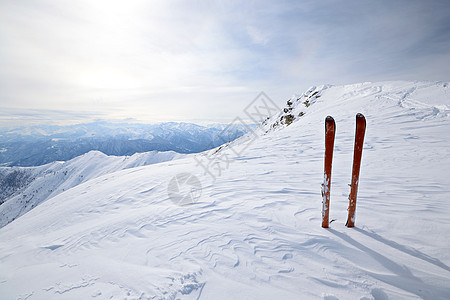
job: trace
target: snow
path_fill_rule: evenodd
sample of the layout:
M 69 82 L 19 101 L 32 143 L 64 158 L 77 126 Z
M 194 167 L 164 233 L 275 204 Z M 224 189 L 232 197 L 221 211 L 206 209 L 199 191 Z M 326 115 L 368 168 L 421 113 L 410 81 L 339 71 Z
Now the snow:
M 125 169 L 168 161 L 187 156 L 171 151 L 162 152 L 154 151 L 143 153 L 137 153 L 131 156 L 108 156 L 98 151 L 92 151 L 66 162 L 56 162 L 41 166 L 35 167 L 0 167 L 0 186 L 4 190 L 0 194 L 0 200 L 5 201 L 0 206 L 0 228 L 27 212 L 46 200 L 51 198 L 77 185 L 102 175 Z M 16 187 L 11 187 L 7 181 L 4 185 L 1 179 L 12 173 L 21 174 L 13 178 Z
M 228 127 L 222 124 L 214 124 L 207 127 L 189 123 L 178 123 L 172 122 L 156 124 L 138 124 L 99 122 L 64 126 L 48 125 L 37 125 L 29 127 L 21 127 L 13 129 L 0 128 L 0 165 L 7 166 L 38 166 L 57 161 L 66 161 L 86 153 L 92 150 L 97 150 L 109 155 L 130 155 L 154 150 L 163 151 L 173 151 L 181 153 L 195 153 L 214 148 L 245 134 L 249 130 L 255 127 L 255 123 L 251 125 L 243 124 L 236 124 L 232 127 Z M 9 148 L 15 151 L 1 151 Z
M 301 103 L 313 93 L 292 104 L 294 113 L 305 112 L 288 126 L 281 121 L 282 112 L 272 118 L 255 134 L 249 134 L 223 147 L 196 156 L 108 173 L 84 182 L 52 197 L 0 230 L 0 295 L 6 299 L 264 299 L 450 299 L 450 186 L 448 181 L 450 120 L 448 107 L 450 103 L 448 83 L 432 82 L 382 82 L 339 86 L 325 86 L 311 89 L 319 92 L 308 107 Z M 364 113 L 367 123 L 358 192 L 355 228 L 345 228 L 352 163 L 356 113 Z M 330 229 L 321 228 L 321 184 L 323 180 L 324 120 L 328 114 L 336 120 L 336 130 L 330 203 Z M 202 186 L 201 196 L 192 205 L 175 205 L 167 192 L 169 183 L 176 175 L 189 173 L 197 177 Z M 228 162 L 220 169 L 203 169 L 198 162 L 204 156 L 218 163 Z

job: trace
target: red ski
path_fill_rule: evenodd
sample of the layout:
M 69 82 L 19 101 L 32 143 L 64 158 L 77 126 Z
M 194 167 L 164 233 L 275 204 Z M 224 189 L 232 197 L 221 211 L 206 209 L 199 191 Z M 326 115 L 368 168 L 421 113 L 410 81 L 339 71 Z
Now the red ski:
M 324 180 L 322 186 L 322 195 L 323 199 L 322 206 L 322 228 L 328 228 L 329 222 L 330 195 L 332 162 L 335 134 L 335 121 L 331 116 L 327 116 L 325 122 L 325 146 L 324 169 Z
M 354 150 L 353 163 L 351 183 L 351 189 L 349 199 L 348 217 L 346 225 L 348 227 L 354 227 L 355 219 L 355 213 L 357 197 L 357 193 L 358 189 L 360 168 L 364 138 L 366 126 L 366 121 L 364 115 L 359 112 L 356 116 L 356 126 L 355 139 Z

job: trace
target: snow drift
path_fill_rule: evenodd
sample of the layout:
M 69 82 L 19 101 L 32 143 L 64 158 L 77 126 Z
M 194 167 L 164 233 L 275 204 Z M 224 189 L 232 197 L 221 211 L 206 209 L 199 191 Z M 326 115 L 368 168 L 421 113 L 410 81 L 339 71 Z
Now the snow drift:
M 448 180 L 450 124 L 449 83 L 409 82 L 384 82 L 314 88 L 319 96 L 306 106 L 303 101 L 312 94 L 293 96 L 286 110 L 268 120 L 262 128 L 223 147 L 193 157 L 111 173 L 88 181 L 53 197 L 0 230 L 0 294 L 7 299 L 281 299 L 447 299 L 450 295 L 450 201 L 450 186 Z M 354 116 L 359 112 L 366 116 L 367 128 L 361 170 L 355 228 L 345 228 L 346 220 L 354 134 Z M 320 187 L 323 177 L 323 152 L 324 118 L 332 114 L 337 124 L 331 194 L 330 219 L 334 220 L 328 229 L 321 228 L 321 202 Z M 172 202 L 167 193 L 168 183 L 179 173 L 190 173 L 202 183 L 201 195 L 193 204 L 180 206 Z
M 180 158 L 187 155 L 170 151 L 162 152 L 156 151 L 152 151 L 144 153 L 137 153 L 131 156 L 108 156 L 101 152 L 97 151 L 92 151 L 68 161 L 50 163 L 42 166 L 32 167 L 0 167 L 0 228 L 29 211 L 41 203 L 59 194 L 80 184 L 103 175 L 125 169 L 148 165 Z

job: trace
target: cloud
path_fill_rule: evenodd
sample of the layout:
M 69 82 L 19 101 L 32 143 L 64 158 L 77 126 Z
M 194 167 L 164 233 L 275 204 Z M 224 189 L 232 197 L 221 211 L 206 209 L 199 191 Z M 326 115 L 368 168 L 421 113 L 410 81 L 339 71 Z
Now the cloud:
M 450 11 L 448 1 L 284 1 L 99 1 L 49 1 L 13 1 L 0 3 L 0 107 L 67 111 L 90 111 L 114 118 L 131 117 L 145 120 L 234 119 L 261 89 L 281 104 L 291 94 L 306 89 L 308 85 L 327 83 L 341 84 L 364 81 L 402 79 L 449 80 Z
M 66 110 L 55 110 L 33 109 L 29 109 L 23 108 L 19 109 L 5 108 L 0 109 L 0 128 L 13 128 L 20 127 L 25 125 L 28 126 L 45 124 L 50 125 L 64 125 L 82 123 L 90 122 L 98 120 L 104 117 L 105 119 L 108 115 L 98 111 L 82 111 L 78 110 L 74 111 Z

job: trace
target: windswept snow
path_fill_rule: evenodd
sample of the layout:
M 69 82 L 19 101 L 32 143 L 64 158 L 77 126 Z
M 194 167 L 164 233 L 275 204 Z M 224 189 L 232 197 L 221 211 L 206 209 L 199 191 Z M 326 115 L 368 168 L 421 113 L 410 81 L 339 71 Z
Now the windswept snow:
M 98 151 L 92 151 L 66 162 L 56 162 L 41 166 L 35 167 L 0 167 L 0 203 L 5 202 L 0 205 L 0 228 L 24 214 L 44 201 L 53 197 L 75 186 L 97 177 L 125 169 L 168 161 L 187 156 L 171 151 L 162 152 L 154 151 L 143 153 L 137 153 L 131 156 L 108 156 Z
M 56 195 L 0 230 L 0 295 L 6 299 L 341 299 L 450 299 L 450 186 L 448 180 L 450 124 L 449 110 L 450 98 L 448 83 L 408 82 L 382 82 L 320 88 L 320 97 L 286 128 L 274 130 L 270 129 L 283 113 L 269 120 L 256 136 L 251 134 L 225 146 L 196 156 L 153 165 L 128 169 L 98 177 Z M 345 228 L 347 210 L 356 113 L 363 113 L 368 121 L 362 160 L 355 228 Z M 324 119 L 331 114 L 336 122 L 336 136 L 331 187 L 330 218 L 330 229 L 321 228 L 321 184 L 323 179 Z M 201 196 L 193 205 L 178 206 L 169 199 L 167 188 L 174 175 L 187 172 L 197 176 L 203 187 Z M 206 156 L 215 163 L 206 170 L 199 165 L 200 158 Z M 292 110 L 300 110 L 301 100 Z

